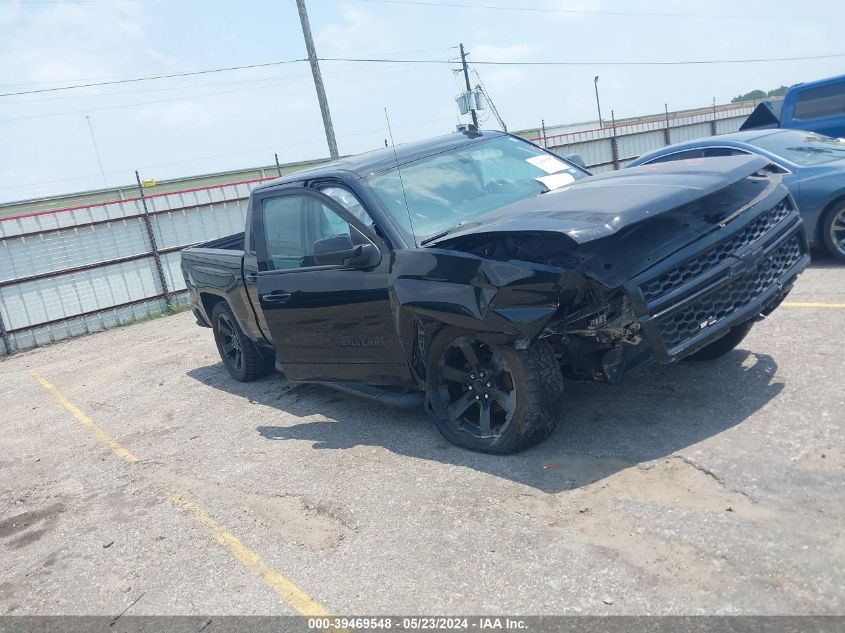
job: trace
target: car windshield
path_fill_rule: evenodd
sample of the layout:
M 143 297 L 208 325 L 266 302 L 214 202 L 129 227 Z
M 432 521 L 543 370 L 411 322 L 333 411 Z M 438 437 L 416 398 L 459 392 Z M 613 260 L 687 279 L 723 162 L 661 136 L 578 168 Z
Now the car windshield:
M 365 180 L 394 221 L 420 244 L 433 237 L 503 206 L 564 186 L 589 175 L 583 170 L 529 143 L 510 136 L 503 136 L 482 141 L 427 157 L 401 167 L 401 173 L 395 168 L 372 175 Z
M 841 140 L 813 133 L 794 131 L 786 131 L 765 136 L 749 141 L 749 143 L 783 158 L 795 164 L 805 166 L 825 163 L 845 158 L 845 144 Z

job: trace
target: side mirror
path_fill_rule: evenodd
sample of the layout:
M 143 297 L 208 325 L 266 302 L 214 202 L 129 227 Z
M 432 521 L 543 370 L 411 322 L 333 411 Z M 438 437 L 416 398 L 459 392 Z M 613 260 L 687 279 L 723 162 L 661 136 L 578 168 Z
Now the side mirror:
M 568 154 L 563 158 L 571 163 L 572 163 L 585 170 L 587 170 L 586 164 L 582 156 L 578 153 Z
M 342 266 L 366 268 L 377 264 L 380 258 L 380 254 L 376 246 L 370 243 L 360 244 L 355 245 L 348 234 L 342 234 L 323 238 L 314 242 L 313 250 L 316 266 Z

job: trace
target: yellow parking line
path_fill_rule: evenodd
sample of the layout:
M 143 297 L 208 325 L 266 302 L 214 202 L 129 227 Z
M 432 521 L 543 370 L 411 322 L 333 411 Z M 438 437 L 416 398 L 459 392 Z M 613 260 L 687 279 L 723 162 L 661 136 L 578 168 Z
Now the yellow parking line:
M 814 302 L 783 302 L 781 305 L 785 307 L 806 308 L 822 308 L 845 309 L 845 303 L 836 303 Z
M 58 389 L 35 371 L 30 371 L 31 375 L 65 407 L 77 420 L 80 424 L 93 433 L 98 440 L 105 445 L 116 455 L 128 463 L 137 463 L 139 459 L 110 436 L 89 417 L 79 409 Z
M 199 506 L 182 495 L 159 487 L 172 503 L 191 516 L 206 528 L 214 539 L 234 557 L 257 576 L 284 601 L 300 614 L 308 616 L 327 616 L 328 612 L 291 581 L 275 570 L 254 551 L 244 544 L 234 535 L 227 530 Z M 37 372 L 31 370 L 31 374 L 38 383 L 48 391 L 72 414 L 81 425 L 93 433 L 95 437 L 115 454 L 126 462 L 132 464 L 139 463 L 139 459 L 109 435 L 89 417 L 78 408 L 58 389 Z
M 207 528 L 215 540 L 245 566 L 258 576 L 286 602 L 300 614 L 310 616 L 324 616 L 328 615 L 327 611 L 292 582 L 276 571 L 255 552 L 244 544 L 235 536 L 229 532 L 202 509 L 194 503 L 183 496 L 170 492 L 166 492 L 169 499 L 176 505 L 184 510 Z

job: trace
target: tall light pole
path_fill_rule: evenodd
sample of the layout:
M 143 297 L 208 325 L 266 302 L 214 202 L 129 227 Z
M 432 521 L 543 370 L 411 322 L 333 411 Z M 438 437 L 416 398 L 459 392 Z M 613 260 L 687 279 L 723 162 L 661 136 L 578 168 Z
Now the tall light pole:
M 102 177 L 104 188 L 108 187 L 104 171 L 99 152 L 93 128 L 89 115 L 85 116 L 88 125 L 96 157 Z
M 337 159 L 339 155 L 327 99 L 323 83 L 305 4 L 305 0 L 296 0 L 299 15 L 315 86 L 330 154 L 332 159 Z
M 603 124 L 601 112 L 599 96 L 598 87 L 599 76 L 594 76 L 594 84 L 596 100 L 598 115 L 600 126 L 603 130 Z

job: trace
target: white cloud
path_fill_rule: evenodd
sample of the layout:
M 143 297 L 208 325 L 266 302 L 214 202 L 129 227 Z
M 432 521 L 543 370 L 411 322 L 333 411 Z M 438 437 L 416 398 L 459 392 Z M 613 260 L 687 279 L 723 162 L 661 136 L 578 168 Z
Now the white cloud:
M 30 6 L 24 11 L 0 13 L 0 24 L 4 24 L 4 41 L 0 53 L 0 64 L 6 77 L 15 82 L 52 82 L 95 78 L 133 72 L 129 60 L 136 60 L 139 47 L 151 52 L 153 48 L 145 44 L 142 13 L 131 3 L 83 5 L 62 4 Z
M 316 47 L 320 56 L 357 56 L 385 50 L 389 50 L 396 47 L 396 28 L 383 19 L 371 13 L 355 8 L 345 8 L 342 13 L 341 21 L 323 26 L 316 30 Z
M 203 99 L 198 101 L 182 101 L 166 103 L 150 104 L 138 110 L 135 115 L 135 119 L 140 126 L 151 125 L 158 129 L 167 128 L 173 128 L 184 129 L 188 127 L 193 128 L 203 128 L 215 123 L 223 123 L 228 113 L 216 104 L 202 103 Z
M 470 60 L 478 60 L 498 62 L 506 62 L 525 61 L 541 50 L 539 46 L 531 44 L 519 43 L 521 44 L 503 45 L 480 44 L 475 46 L 471 52 L 472 54 Z

